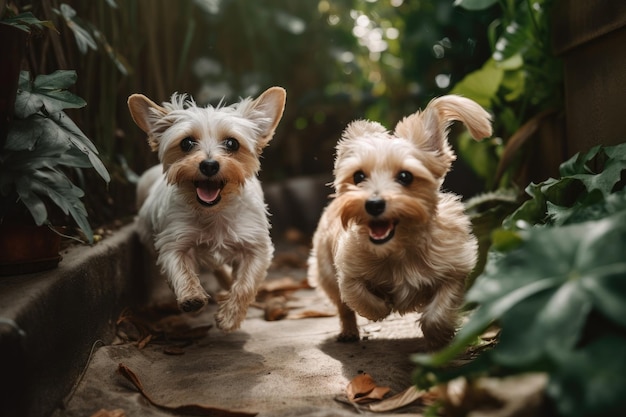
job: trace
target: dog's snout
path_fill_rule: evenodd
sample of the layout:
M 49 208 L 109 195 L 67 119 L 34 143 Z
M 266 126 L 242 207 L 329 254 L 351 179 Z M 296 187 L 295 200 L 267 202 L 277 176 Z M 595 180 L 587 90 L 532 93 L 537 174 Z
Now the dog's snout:
M 384 199 L 380 198 L 371 198 L 366 201 L 365 206 L 367 213 L 374 216 L 378 216 L 384 212 L 386 207 L 386 203 Z
M 220 166 L 218 161 L 210 159 L 205 159 L 200 163 L 200 167 L 199 168 L 202 173 L 207 176 L 212 176 L 218 173 Z

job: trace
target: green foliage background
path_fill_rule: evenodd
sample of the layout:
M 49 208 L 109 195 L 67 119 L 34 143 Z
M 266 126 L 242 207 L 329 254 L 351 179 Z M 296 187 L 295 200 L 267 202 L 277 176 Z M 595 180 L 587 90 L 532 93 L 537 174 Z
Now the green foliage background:
M 129 94 L 140 92 L 158 102 L 167 100 L 174 91 L 191 93 L 200 104 L 215 103 L 224 96 L 229 103 L 242 96 L 255 95 L 271 85 L 284 86 L 288 92 L 287 108 L 274 140 L 264 155 L 262 180 L 270 182 L 301 175 L 328 175 L 331 171 L 335 143 L 346 124 L 357 118 L 374 118 L 391 128 L 402 117 L 424 107 L 431 98 L 445 93 L 467 73 L 480 67 L 490 54 L 485 27 L 497 14 L 496 10 L 478 13 L 455 7 L 451 1 L 419 0 L 404 1 L 326 0 L 179 0 L 98 0 L 92 1 L 19 0 L 9 2 L 43 20 L 52 22 L 58 31 L 42 31 L 29 39 L 28 68 L 33 75 L 48 74 L 58 69 L 74 69 L 78 75 L 75 91 L 88 102 L 86 108 L 68 113 L 95 144 L 112 176 L 112 183 L 106 188 L 95 180 L 93 186 L 100 191 L 86 196 L 91 219 L 98 223 L 132 210 L 129 180 L 155 162 L 155 156 L 147 150 L 142 132 L 132 123 L 125 103 Z M 460 162 L 450 181 L 452 189 L 468 195 L 482 190 L 482 181 Z

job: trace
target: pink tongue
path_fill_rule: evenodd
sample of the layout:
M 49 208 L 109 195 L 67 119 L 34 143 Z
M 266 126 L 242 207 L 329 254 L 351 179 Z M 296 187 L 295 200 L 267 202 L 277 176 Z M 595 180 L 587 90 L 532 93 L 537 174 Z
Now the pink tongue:
M 217 199 L 221 191 L 219 184 L 214 182 L 208 181 L 203 181 L 198 183 L 198 185 L 196 188 L 198 198 L 207 203 L 211 203 Z
M 392 225 L 390 222 L 380 221 L 374 221 L 369 224 L 370 230 L 370 236 L 374 239 L 382 239 L 386 237 L 390 232 Z

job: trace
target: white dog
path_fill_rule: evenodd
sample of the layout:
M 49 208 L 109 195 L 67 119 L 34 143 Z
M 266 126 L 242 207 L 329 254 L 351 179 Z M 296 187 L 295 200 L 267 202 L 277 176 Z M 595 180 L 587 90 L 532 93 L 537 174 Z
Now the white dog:
M 230 106 L 198 107 L 188 96 L 173 94 L 171 101 L 159 106 L 142 95 L 134 94 L 127 100 L 134 122 L 149 136 L 149 144 L 158 154 L 161 164 L 148 170 L 140 180 L 137 194 L 140 207 L 138 225 L 141 240 L 156 250 L 157 262 L 176 296 L 180 309 L 186 312 L 198 311 L 206 305 L 208 297 L 198 278 L 199 267 L 211 268 L 224 288 L 229 290 L 226 298 L 221 300 L 216 317 L 217 326 L 226 332 L 237 329 L 245 317 L 249 304 L 254 300 L 258 286 L 265 277 L 273 255 L 273 247 L 269 234 L 269 226 L 262 188 L 257 177 L 260 167 L 259 156 L 271 139 L 283 113 L 286 96 L 285 89 L 273 86 L 255 100 L 248 98 Z

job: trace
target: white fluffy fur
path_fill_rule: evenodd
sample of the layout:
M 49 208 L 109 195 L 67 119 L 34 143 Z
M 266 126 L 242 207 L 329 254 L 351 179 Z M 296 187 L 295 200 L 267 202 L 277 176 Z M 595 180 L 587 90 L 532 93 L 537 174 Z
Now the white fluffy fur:
M 271 139 L 284 110 L 285 90 L 274 86 L 262 94 L 257 100 L 244 99 L 235 105 L 201 108 L 184 95 L 173 95 L 170 102 L 159 106 L 140 94 L 129 97 L 129 107 L 134 120 L 148 135 L 153 150 L 157 151 L 162 164 L 152 168 L 141 176 L 137 194 L 139 207 L 138 228 L 141 240 L 156 251 L 157 262 L 176 296 L 180 308 L 185 311 L 197 311 L 207 303 L 208 297 L 198 278 L 199 267 L 211 269 L 222 285 L 228 289 L 228 295 L 220 303 L 216 319 L 219 328 L 226 331 L 237 329 L 245 317 L 249 305 L 254 299 L 258 286 L 265 277 L 273 254 L 273 247 L 269 234 L 269 225 L 262 189 L 257 176 L 261 151 Z M 213 178 L 223 184 L 218 202 L 209 206 L 201 204 L 197 197 L 196 182 Z M 199 164 L 206 159 L 218 161 L 221 169 L 214 175 L 208 176 L 200 170 Z M 191 151 L 183 152 L 179 143 L 186 138 L 191 138 L 196 142 Z M 224 144 L 227 138 L 235 138 L 241 147 L 235 151 L 228 150 Z
M 458 310 L 461 305 L 466 277 L 476 264 L 477 243 L 459 197 L 441 191 L 440 186 L 455 157 L 447 141 L 448 128 L 453 120 L 465 122 L 474 138 L 481 139 L 491 135 L 490 115 L 472 100 L 456 96 L 445 96 L 433 100 L 423 112 L 418 112 L 400 121 L 393 132 L 389 132 L 379 123 L 361 120 L 349 124 L 338 144 L 334 173 L 335 197 L 323 213 L 313 239 L 313 247 L 309 261 L 308 280 L 313 285 L 319 285 L 338 307 L 341 325 L 338 341 L 354 341 L 360 339 L 355 312 L 371 320 L 381 320 L 394 311 L 402 314 L 415 311 L 421 312 L 420 324 L 428 347 L 434 349 L 446 344 L 454 336 Z M 382 205 L 376 213 L 370 208 L 374 202 Z M 411 181 L 401 181 L 410 175 Z

